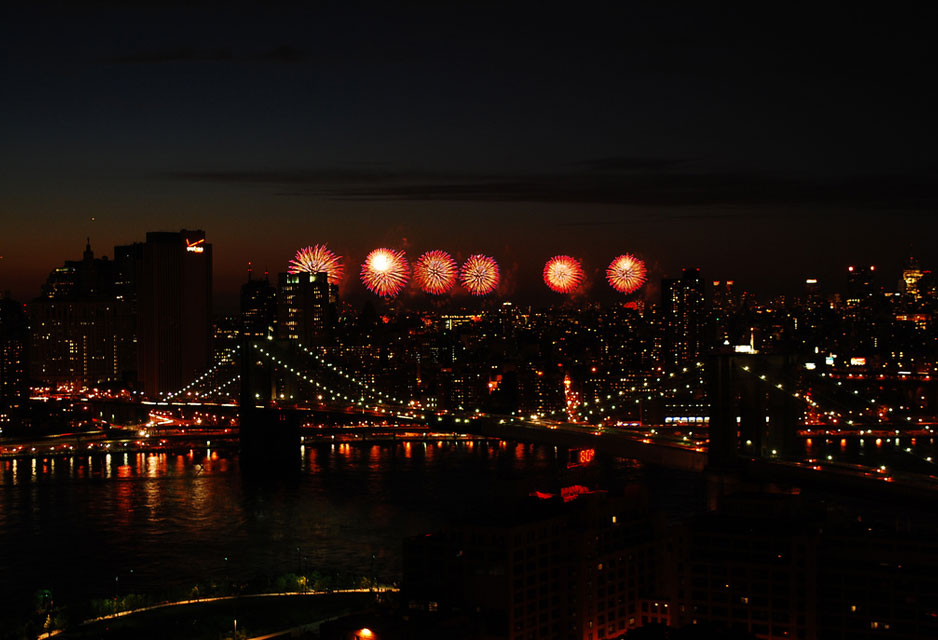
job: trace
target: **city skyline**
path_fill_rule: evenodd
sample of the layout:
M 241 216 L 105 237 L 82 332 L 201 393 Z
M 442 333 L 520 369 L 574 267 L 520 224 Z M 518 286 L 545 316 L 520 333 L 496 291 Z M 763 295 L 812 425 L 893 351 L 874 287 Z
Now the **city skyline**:
M 0 127 L 8 151 L 0 162 L 0 210 L 5 211 L 0 247 L 0 288 L 30 300 L 51 268 L 90 237 L 99 254 L 152 230 L 204 228 L 216 244 L 216 292 L 233 300 L 251 262 L 276 274 L 300 245 L 328 242 L 355 263 L 375 246 L 421 251 L 437 248 L 496 256 L 502 265 L 533 265 L 520 281 L 537 283 L 537 266 L 553 255 L 608 256 L 631 250 L 645 257 L 652 281 L 698 265 L 709 279 L 735 279 L 753 290 L 795 291 L 805 276 L 831 282 L 848 264 L 875 264 L 898 271 L 911 254 L 925 264 L 938 263 L 933 245 L 922 241 L 936 231 L 933 103 L 921 86 L 929 71 L 933 9 L 862 11 L 815 10 L 811 16 L 763 13 L 756 9 L 725 15 L 707 8 L 609 7 L 561 11 L 545 7 L 410 7 L 395 11 L 384 8 L 227 7 L 211 3 L 119 9 L 105 4 L 37 5 L 9 9 L 1 31 L 7 45 L 1 75 L 8 94 Z
M 431 293 L 424 290 L 413 268 L 423 254 L 442 250 L 438 247 L 410 248 L 398 250 L 410 264 L 399 290 L 389 294 L 371 290 L 359 274 L 376 248 L 364 252 L 358 256 L 334 252 L 341 266 L 336 284 L 342 298 L 355 303 L 400 301 L 416 310 L 432 304 L 483 306 L 486 299 L 518 302 L 543 307 L 573 302 L 613 303 L 640 300 L 656 304 L 660 302 L 662 281 L 677 277 L 687 268 L 700 270 L 699 266 L 675 260 L 673 271 L 663 271 L 660 261 L 647 259 L 638 251 L 636 256 L 649 271 L 640 285 L 627 292 L 617 291 L 611 286 L 607 272 L 614 262 L 629 252 L 603 257 L 561 254 L 548 256 L 540 263 L 504 262 L 499 254 L 492 257 L 499 271 L 495 287 L 481 295 L 472 295 L 461 282 L 442 293 Z M 747 273 L 740 279 L 700 271 L 705 283 L 731 281 L 738 290 L 767 300 L 780 295 L 803 296 L 808 282 L 813 290 L 826 294 L 847 294 L 854 269 L 873 269 L 871 275 L 876 287 L 885 292 L 901 292 L 903 274 L 912 260 L 926 273 L 931 273 L 930 265 L 909 254 L 897 264 L 873 265 L 858 262 L 812 271 L 801 269 L 784 273 L 784 285 L 779 289 L 752 287 L 753 279 Z M 275 283 L 278 274 L 298 271 L 295 262 L 299 252 L 308 247 L 298 246 L 292 258 L 273 268 L 250 261 L 244 264 L 240 276 L 227 284 L 235 289 L 213 290 L 213 297 L 222 315 L 235 312 L 241 286 L 250 279 L 266 278 Z M 583 269 L 582 278 L 570 291 L 558 291 L 544 280 L 547 267 L 558 259 L 569 257 L 579 261 Z M 10 292 L 10 298 L 26 302 L 43 297 L 48 277 L 65 262 L 73 262 L 78 256 L 77 250 L 49 267 L 36 286 L 34 295 L 17 296 L 15 290 L 0 287 L 0 291 Z M 89 237 L 84 239 L 95 258 L 114 258 L 114 250 L 125 244 L 144 241 L 142 235 L 113 246 L 110 251 L 94 246 Z M 452 252 L 458 267 L 475 254 L 472 250 Z M 829 273 L 831 277 L 817 277 L 818 273 Z
M 429 638 L 531 640 L 938 637 L 938 531 L 933 509 L 938 487 L 938 179 L 933 77 L 938 7 L 623 3 L 143 2 L 39 0 L 0 10 L 0 437 L 0 640 L 85 637 L 218 639 L 293 635 L 324 640 Z

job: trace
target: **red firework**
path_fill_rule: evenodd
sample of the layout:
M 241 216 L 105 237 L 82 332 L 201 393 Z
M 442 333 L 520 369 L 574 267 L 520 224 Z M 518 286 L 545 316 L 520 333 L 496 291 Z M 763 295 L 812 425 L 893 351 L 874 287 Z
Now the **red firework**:
M 628 253 L 617 257 L 610 264 L 606 272 L 607 279 L 612 287 L 622 293 L 632 293 L 641 287 L 646 282 L 646 269 L 643 261 Z
M 326 245 L 322 244 L 299 249 L 288 265 L 288 273 L 293 274 L 307 272 L 311 273 L 326 272 L 329 284 L 340 284 L 344 271 L 344 267 L 339 256 L 328 249 Z
M 568 255 L 560 255 L 552 258 L 546 263 L 543 273 L 544 281 L 550 289 L 559 293 L 569 294 L 575 291 L 584 280 L 585 275 L 580 261 Z
M 460 281 L 470 294 L 478 296 L 483 296 L 494 291 L 498 284 L 499 278 L 499 269 L 495 259 L 481 254 L 470 255 L 460 270 Z
M 425 253 L 416 261 L 414 269 L 414 276 L 421 290 L 431 295 L 443 295 L 453 288 L 456 283 L 458 271 L 458 265 L 448 252 L 440 250 L 434 250 Z
M 364 285 L 375 294 L 385 297 L 392 297 L 400 292 L 406 284 L 410 274 L 410 268 L 404 252 L 385 248 L 378 248 L 369 253 L 362 264 L 361 279 Z

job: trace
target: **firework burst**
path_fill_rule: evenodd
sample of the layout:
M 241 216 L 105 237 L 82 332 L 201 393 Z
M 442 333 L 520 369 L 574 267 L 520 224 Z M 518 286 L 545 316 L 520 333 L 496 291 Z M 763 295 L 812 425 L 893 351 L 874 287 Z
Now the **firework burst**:
M 463 265 L 460 271 L 460 282 L 471 295 L 484 296 L 495 290 L 499 281 L 499 269 L 495 259 L 481 254 L 470 255 Z
M 326 245 L 322 244 L 299 249 L 288 265 L 288 273 L 293 274 L 307 272 L 311 273 L 326 272 L 328 283 L 338 285 L 342 279 L 344 268 L 340 257 L 328 249 Z
M 362 264 L 361 279 L 364 285 L 375 294 L 385 297 L 392 297 L 400 292 L 405 286 L 410 275 L 410 268 L 404 252 L 385 248 L 378 248 L 369 253 Z
M 580 261 L 568 255 L 560 255 L 549 259 L 544 268 L 543 277 L 547 286 L 555 292 L 567 294 L 574 292 L 584 280 L 585 275 Z
M 646 269 L 643 261 L 627 253 L 616 258 L 611 262 L 606 272 L 607 279 L 612 287 L 622 293 L 632 293 L 641 287 L 646 282 Z
M 414 268 L 414 276 L 421 290 L 431 295 L 443 295 L 453 288 L 456 283 L 458 271 L 458 265 L 448 252 L 440 250 L 434 250 L 424 253 L 416 262 Z

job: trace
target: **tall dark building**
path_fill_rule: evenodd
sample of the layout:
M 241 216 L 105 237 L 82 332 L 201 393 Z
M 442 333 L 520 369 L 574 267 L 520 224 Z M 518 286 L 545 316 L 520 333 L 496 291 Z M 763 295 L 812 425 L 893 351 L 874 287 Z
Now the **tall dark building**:
M 144 243 L 134 243 L 130 245 L 114 246 L 114 294 L 117 299 L 135 302 L 137 295 L 137 274 L 143 263 Z
M 334 326 L 336 320 L 338 296 L 338 286 L 329 283 L 325 272 L 313 273 L 302 272 L 297 274 L 281 273 L 278 279 L 277 307 L 278 337 L 282 339 L 297 340 L 305 344 L 310 344 L 328 334 Z
M 264 278 L 255 280 L 250 277 L 246 283 L 241 286 L 240 297 L 241 329 L 243 335 L 252 338 L 263 338 L 274 334 L 276 319 L 276 292 L 265 272 Z
M 28 394 L 26 361 L 28 332 L 26 315 L 23 310 L 22 305 L 0 294 L 0 433 L 2 433 L 6 425 L 10 423 L 13 415 L 25 407 Z
M 824 301 L 821 292 L 819 283 L 817 278 L 806 278 L 804 290 L 804 306 L 811 308 L 816 308 L 822 305 Z
M 136 368 L 134 342 L 135 333 L 132 303 L 118 297 L 115 286 L 115 264 L 106 257 L 96 258 L 88 241 L 81 261 L 64 261 L 63 266 L 53 270 L 42 288 L 42 295 L 29 305 L 30 329 L 30 377 L 45 384 L 91 386 L 118 381 L 130 377 Z
M 847 281 L 847 302 L 848 306 L 855 306 L 867 300 L 872 297 L 875 291 L 874 284 L 875 266 L 868 267 L 858 266 L 851 266 L 848 268 Z
M 142 250 L 142 259 L 136 270 L 137 287 L 138 345 L 139 374 L 146 394 L 151 397 L 179 390 L 207 369 L 211 365 L 212 245 L 206 243 L 204 230 L 182 230 L 178 232 L 148 232 Z
M 717 280 L 712 282 L 713 287 L 712 294 L 712 307 L 714 311 L 734 311 L 738 306 L 738 297 L 735 290 L 735 282 L 732 280 L 721 281 Z
M 698 359 L 702 352 L 702 336 L 706 321 L 703 283 L 701 279 L 699 269 L 690 269 L 684 268 L 680 278 L 662 279 L 662 317 L 664 333 L 663 348 L 663 362 L 665 369 L 674 370 Z
M 739 307 L 739 300 L 735 288 L 734 280 L 712 281 L 712 293 L 710 311 L 711 330 L 710 334 L 713 344 L 719 346 L 733 344 L 738 338 L 732 322 Z
M 105 257 L 96 259 L 91 248 L 89 237 L 86 242 L 86 246 L 81 260 L 66 260 L 62 266 L 53 270 L 42 287 L 41 297 L 45 299 L 84 299 L 110 297 L 113 289 L 114 277 L 114 264 Z

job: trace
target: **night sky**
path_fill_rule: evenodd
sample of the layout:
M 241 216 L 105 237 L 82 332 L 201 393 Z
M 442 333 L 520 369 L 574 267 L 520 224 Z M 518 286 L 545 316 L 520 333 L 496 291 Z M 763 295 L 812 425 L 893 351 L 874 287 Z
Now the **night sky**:
M 390 4 L 216 3 L 101 2 L 23 3 L 0 14 L 0 142 L 0 287 L 22 301 L 32 299 L 50 270 L 80 256 L 88 235 L 97 254 L 112 255 L 114 245 L 144 240 L 145 231 L 204 228 L 215 252 L 215 286 L 220 309 L 229 310 L 250 259 L 258 270 L 282 271 L 298 246 L 324 242 L 346 258 L 348 294 L 365 298 L 356 276 L 361 259 L 374 246 L 406 248 L 410 256 L 439 247 L 461 256 L 484 251 L 499 260 L 508 278 L 504 297 L 551 302 L 539 276 L 545 260 L 556 252 L 580 256 L 594 273 L 594 290 L 608 289 L 598 274 L 615 255 L 629 250 L 647 260 L 653 280 L 698 265 L 707 279 L 728 278 L 757 293 L 797 292 L 806 276 L 818 276 L 827 291 L 842 289 L 849 263 L 873 263 L 892 289 L 907 255 L 917 255 L 925 267 L 937 269 L 935 39 L 938 10 L 888 4 L 872 10 L 756 3 L 745 9 L 651 3 L 518 5 L 413 2 L 391 9 Z

